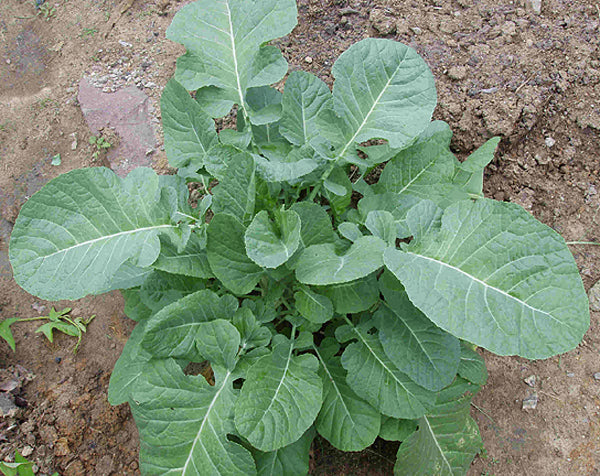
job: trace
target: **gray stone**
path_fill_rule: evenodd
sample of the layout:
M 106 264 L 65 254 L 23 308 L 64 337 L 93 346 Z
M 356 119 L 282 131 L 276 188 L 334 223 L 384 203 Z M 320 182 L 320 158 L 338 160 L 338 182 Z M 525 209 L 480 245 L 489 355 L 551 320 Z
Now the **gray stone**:
M 598 372 L 594 374 L 594 379 L 598 381 L 600 381 L 600 372 Z
M 542 0 L 528 0 L 529 7 L 537 14 L 541 14 L 542 4 Z
M 534 392 L 523 399 L 522 404 L 522 409 L 525 410 L 533 410 L 537 407 L 538 401 L 538 397 L 537 393 Z
M 597 281 L 593 286 L 588 293 L 590 308 L 593 311 L 600 312 L 600 281 Z
M 0 417 L 14 416 L 18 409 L 18 408 L 15 404 L 13 399 L 11 395 L 6 393 L 0 393 Z
M 536 379 L 537 380 L 535 375 L 530 375 L 530 376 L 524 379 L 524 381 L 527 385 L 531 387 L 535 387 L 536 383 Z
M 448 71 L 448 75 L 450 79 L 458 81 L 465 79 L 467 75 L 467 68 L 463 66 L 452 66 Z

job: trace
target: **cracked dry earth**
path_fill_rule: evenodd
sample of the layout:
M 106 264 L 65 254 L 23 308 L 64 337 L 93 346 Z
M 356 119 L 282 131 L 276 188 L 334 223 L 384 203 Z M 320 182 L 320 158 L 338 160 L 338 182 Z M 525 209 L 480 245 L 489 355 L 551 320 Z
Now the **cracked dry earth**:
M 158 101 L 182 48 L 165 39 L 165 31 L 176 11 L 187 2 L 171 0 L 46 0 L 55 12 L 46 18 L 27 0 L 5 0 L 0 3 L 0 317 L 31 317 L 53 306 L 70 306 L 84 318 L 96 314 L 78 353 L 72 355 L 73 340 L 60 335 L 52 345 L 34 333 L 34 324 L 15 326 L 16 354 L 0 341 L 0 382 L 17 382 L 12 391 L 18 406 L 7 417 L 0 417 L 0 460 L 22 450 L 35 463 L 38 474 L 85 475 L 137 475 L 137 432 L 127 406 L 110 407 L 105 397 L 110 373 L 133 326 L 123 313 L 123 299 L 117 292 L 73 302 L 44 303 L 23 292 L 13 281 L 7 255 L 8 239 L 21 204 L 50 179 L 73 168 L 106 165 L 123 174 L 137 165 L 150 165 L 163 174 L 169 171 L 162 145 Z M 300 0 L 298 28 L 277 42 L 293 69 L 307 69 L 331 84 L 330 68 L 341 51 L 366 36 L 391 38 L 411 45 L 427 60 L 436 78 L 440 103 L 434 117 L 447 121 L 455 132 L 452 148 L 462 158 L 495 134 L 503 138 L 495 159 L 486 171 L 485 195 L 519 204 L 571 241 L 600 241 L 600 182 L 600 11 L 595 2 L 584 0 Z M 474 462 L 468 475 L 600 475 L 600 382 L 593 377 L 600 369 L 600 313 L 593 311 L 591 328 L 578 348 L 562 356 L 537 362 L 484 354 L 491 376 L 476 400 L 471 413 L 481 428 L 485 450 Z M 364 452 L 343 454 L 318 438 L 312 446 L 311 475 L 391 475 L 397 445 L 379 440 Z M 600 279 L 600 246 L 580 245 L 572 247 L 587 290 Z M 96 147 L 88 141 L 91 136 L 103 136 L 113 147 L 95 157 Z M 536 408 L 523 411 L 523 401 L 535 393 L 539 399 Z M 60 153 L 61 165 L 50 163 Z

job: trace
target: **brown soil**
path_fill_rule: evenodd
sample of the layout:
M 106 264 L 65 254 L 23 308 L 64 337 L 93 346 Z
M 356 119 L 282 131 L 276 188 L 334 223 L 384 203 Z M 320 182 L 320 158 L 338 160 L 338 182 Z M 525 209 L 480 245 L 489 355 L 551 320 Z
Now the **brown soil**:
M 88 143 L 89 136 L 103 134 L 115 146 L 121 139 L 107 124 L 104 130 L 90 130 L 77 101 L 79 84 L 83 77 L 107 93 L 136 85 L 150 97 L 150 124 L 159 128 L 158 100 L 182 49 L 165 39 L 165 30 L 183 2 L 164 0 L 115 1 L 61 0 L 47 2 L 56 9 L 50 19 L 38 14 L 30 1 L 6 0 L 0 3 L 0 317 L 34 317 L 42 306 L 75 306 L 78 316 L 96 315 L 76 356 L 72 354 L 73 339 L 58 335 L 53 345 L 35 333 L 34 323 L 15 326 L 16 354 L 0 341 L 0 369 L 15 374 L 19 364 L 36 376 L 19 393 L 21 407 L 15 417 L 0 419 L 0 460 L 26 448 L 42 475 L 57 470 L 63 475 L 137 475 L 137 432 L 127 406 L 111 408 L 105 397 L 110 373 L 133 325 L 123 314 L 123 300 L 117 292 L 72 303 L 43 303 L 23 292 L 12 280 L 6 254 L 9 234 L 21 204 L 51 178 L 74 168 L 120 162 L 119 147 L 93 161 L 94 147 Z M 533 11 L 530 0 L 386 0 L 300 0 L 298 26 L 292 34 L 278 42 L 293 69 L 308 69 L 331 83 L 330 67 L 342 51 L 362 37 L 381 36 L 396 39 L 415 47 L 429 63 L 437 79 L 439 102 L 435 117 L 449 122 L 455 133 L 453 148 L 462 158 L 494 134 L 503 138 L 497 157 L 486 171 L 486 195 L 496 199 L 517 202 L 571 241 L 599 241 L 600 99 L 600 11 L 595 2 L 583 0 L 542 0 L 541 14 Z M 469 475 L 600 475 L 600 383 L 592 375 L 600 370 L 600 334 L 598 314 L 593 312 L 591 328 L 579 348 L 560 357 L 534 362 L 485 354 L 491 378 L 475 401 L 473 415 L 481 429 L 486 451 L 475 460 Z M 391 475 L 397 445 L 378 441 L 369 451 L 344 455 L 319 439 L 313 446 L 312 474 Z M 600 279 L 600 247 L 572 246 L 587 289 Z M 535 410 L 523 411 L 522 401 L 532 390 L 522 379 L 535 374 L 539 404 Z M 155 167 L 162 170 L 166 163 L 159 132 L 150 158 Z M 51 166 L 51 158 L 60 152 L 62 165 Z M 75 132 L 79 144 L 72 150 Z

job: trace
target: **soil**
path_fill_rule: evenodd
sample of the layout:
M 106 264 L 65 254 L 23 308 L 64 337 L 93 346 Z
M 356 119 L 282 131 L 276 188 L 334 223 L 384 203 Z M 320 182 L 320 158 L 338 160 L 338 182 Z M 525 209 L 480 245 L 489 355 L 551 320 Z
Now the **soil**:
M 73 354 L 74 339 L 59 334 L 52 345 L 39 335 L 33 323 L 15 325 L 16 354 L 0 341 L 0 380 L 16 382 L 17 409 L 0 420 L 0 459 L 9 459 L 17 448 L 35 463 L 38 474 L 85 475 L 137 475 L 138 437 L 128 406 L 110 407 L 106 395 L 109 375 L 134 324 L 124 316 L 122 296 L 117 292 L 73 302 L 43 303 L 24 292 L 13 282 L 7 256 L 8 238 L 20 206 L 49 179 L 74 168 L 107 164 L 122 173 L 133 166 L 150 164 L 163 173 L 168 169 L 161 139 L 159 97 L 183 49 L 165 39 L 165 31 L 182 2 L 166 0 L 49 0 L 37 11 L 31 1 L 7 0 L 0 2 L 0 317 L 31 317 L 51 308 L 74 307 L 74 315 L 95 316 L 77 354 Z M 494 162 L 486 169 L 486 196 L 519 204 L 571 241 L 598 241 L 600 146 L 600 10 L 595 2 L 582 0 L 299 0 L 299 27 L 278 43 L 293 69 L 308 69 L 331 84 L 330 68 L 341 52 L 364 37 L 388 37 L 411 45 L 427 60 L 437 80 L 439 104 L 434 117 L 447 121 L 455 132 L 452 148 L 462 159 L 489 138 L 497 134 L 503 138 Z M 485 449 L 474 462 L 468 475 L 600 475 L 600 382 L 593 377 L 600 369 L 600 315 L 593 311 L 591 328 L 577 350 L 541 362 L 484 354 L 490 373 L 489 381 L 474 401 L 472 414 L 481 428 Z M 311 475 L 391 475 L 397 445 L 380 441 L 362 453 L 342 454 L 319 438 L 312 447 Z M 600 279 L 600 246 L 571 245 L 587 290 Z M 111 111 L 118 93 L 133 100 L 124 114 L 135 118 L 135 127 L 121 116 L 101 115 L 103 101 Z M 112 146 L 107 153 L 89 142 L 89 137 L 103 136 Z M 523 399 L 536 391 L 539 399 L 536 409 L 522 410 Z M 535 375 L 535 388 L 523 381 Z M 51 165 L 58 153 L 62 164 Z

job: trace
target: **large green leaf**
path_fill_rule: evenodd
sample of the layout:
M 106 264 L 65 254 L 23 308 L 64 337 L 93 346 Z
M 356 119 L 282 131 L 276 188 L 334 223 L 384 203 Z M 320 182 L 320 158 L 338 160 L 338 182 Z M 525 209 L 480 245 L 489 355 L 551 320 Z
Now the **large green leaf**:
M 318 154 L 311 145 L 304 145 L 304 146 L 292 149 L 290 152 L 285 151 L 285 155 L 275 154 L 270 154 L 268 159 L 256 154 L 254 156 L 258 172 L 263 179 L 269 182 L 290 182 L 305 176 L 316 170 L 319 166 L 320 158 Z
M 177 227 L 171 220 L 172 204 L 168 194 L 161 194 L 158 176 L 150 169 L 138 168 L 122 179 L 106 168 L 91 168 L 72 171 L 55 178 L 30 198 L 22 208 L 12 233 L 9 252 L 15 280 L 28 292 L 47 300 L 77 299 L 89 294 L 100 293 L 111 287 L 111 280 L 125 262 L 141 267 L 147 267 L 155 261 L 160 251 L 159 233 L 173 232 Z
M 215 385 L 211 386 L 203 376 L 185 376 L 180 366 L 173 359 L 162 360 L 154 360 L 147 365 L 144 371 L 144 377 L 138 380 L 130 404 L 140 435 L 140 466 L 143 474 L 169 474 L 185 476 L 244 476 L 256 474 L 256 468 L 251 453 L 240 445 L 231 441 L 227 436 L 235 433 L 233 410 L 236 399 L 232 373 L 214 365 Z M 223 358 L 228 361 L 231 355 Z
M 312 322 L 318 324 L 325 323 L 333 317 L 333 304 L 326 296 L 316 293 L 309 288 L 302 286 L 294 295 L 295 303 L 298 311 L 303 317 Z
M 142 321 L 148 318 L 152 315 L 152 310 L 149 308 L 142 302 L 140 294 L 141 294 L 140 288 L 131 288 L 133 289 L 120 290 L 125 300 L 124 312 L 126 316 L 135 321 Z
M 214 292 L 207 290 L 202 290 L 184 297 L 160 310 L 148 323 L 141 345 L 155 357 L 160 358 L 172 357 L 192 359 L 198 357 L 196 352 L 198 343 L 207 332 L 207 327 L 202 324 L 219 319 L 231 321 L 238 307 L 237 301 L 232 295 L 217 296 Z M 239 340 L 236 345 L 239 347 Z
M 403 441 L 417 429 L 417 425 L 415 420 L 398 419 L 390 417 L 382 416 L 381 427 L 379 434 L 379 437 L 389 441 Z
M 320 206 L 314 203 L 304 201 L 293 204 L 291 209 L 299 215 L 301 220 L 301 244 L 303 248 L 313 245 L 329 243 L 334 243 L 334 232 L 332 226 L 331 219 L 325 210 Z
M 256 0 L 252 1 L 236 0 L 200 0 L 182 8 L 176 15 L 167 31 L 167 37 L 184 45 L 188 51 L 178 62 L 176 77 L 184 86 L 191 90 L 206 86 L 216 86 L 222 89 L 226 98 L 238 104 L 243 109 L 247 108 L 245 98 L 247 89 L 272 84 L 280 80 L 287 71 L 287 63 L 277 48 L 264 44 L 274 39 L 288 34 L 296 24 L 297 11 L 295 0 Z
M 152 265 L 153 268 L 170 273 L 199 278 L 209 278 L 213 277 L 210 267 L 208 263 L 206 248 L 206 231 L 199 232 L 197 231 L 191 234 L 185 248 L 180 254 L 168 238 L 160 237 L 161 246 L 161 250 L 157 259 Z
M 235 409 L 235 422 L 237 430 L 256 448 L 262 451 L 272 451 L 286 446 L 299 439 L 313 423 L 321 407 L 322 401 L 322 382 L 317 374 L 318 362 L 314 356 L 309 354 L 294 356 L 294 341 L 289 341 L 280 335 L 271 354 L 259 359 L 249 370 Z
M 453 380 L 457 372 L 461 355 L 459 340 L 455 337 L 434 325 L 428 318 L 411 303 L 403 287 L 390 272 L 386 271 L 379 280 L 380 287 L 385 299 L 384 305 L 380 307 L 376 314 L 380 341 L 387 355 L 397 367 L 418 384 L 432 391 L 438 391 L 450 384 Z
M 375 407 L 383 414 L 397 418 L 412 419 L 421 417 L 435 400 L 435 393 L 429 391 L 413 382 L 408 376 L 399 370 L 387 356 L 377 336 L 369 333 L 370 323 L 363 322 L 357 326 L 351 325 L 348 320 L 349 326 L 339 327 L 336 331 L 336 336 L 340 342 L 353 339 L 357 341 L 347 346 L 341 358 L 341 363 L 348 373 L 347 381 L 351 389 L 359 396 Z
M 298 71 L 293 71 L 286 80 L 283 98 L 283 111 L 280 129 L 281 134 L 294 144 L 299 146 L 308 142 L 319 133 L 317 118 L 322 108 L 332 108 L 332 94 L 327 85 L 317 77 L 309 73 Z
M 394 470 L 394 475 L 401 476 L 409 474 L 428 476 L 454 476 L 465 475 L 474 457 L 481 448 L 482 443 L 476 423 L 469 415 L 471 398 L 480 388 L 471 384 L 462 379 L 458 378 L 453 384 L 439 393 L 434 407 L 423 417 L 418 420 L 418 430 L 406 439 L 399 448 L 397 460 Z
M 263 274 L 263 270 L 246 255 L 244 237 L 245 229 L 234 216 L 224 214 L 217 214 L 212 219 L 208 228 L 207 254 L 209 263 L 214 274 L 228 289 L 237 294 L 246 294 L 253 290 Z
M 165 148 L 170 166 L 177 168 L 190 169 L 194 172 L 203 167 L 204 159 L 211 149 L 218 142 L 214 120 L 204 113 L 201 107 L 190 95 L 187 90 L 176 81 L 171 79 L 164 89 L 161 98 L 161 111 L 163 126 Z
M 328 285 L 349 282 L 363 277 L 379 269 L 383 263 L 382 256 L 387 244 L 382 240 L 373 236 L 365 236 L 355 241 L 347 251 L 341 255 L 337 254 L 334 245 L 329 243 L 310 246 L 303 251 L 296 264 L 296 277 L 302 283 L 314 285 Z
M 428 66 L 413 49 L 398 42 L 382 39 L 365 39 L 353 45 L 341 55 L 335 63 L 332 70 L 335 80 L 333 89 L 334 109 L 340 119 L 336 120 L 331 116 L 324 118 L 320 125 L 323 134 L 329 137 L 338 148 L 336 152 L 337 156 L 356 161 L 356 144 L 375 138 L 386 139 L 392 148 L 403 148 L 409 145 L 425 128 L 429 122 L 436 103 L 436 95 L 434 79 Z
M 449 126 L 441 121 L 435 121 L 430 124 L 413 145 L 402 151 L 392 160 L 386 164 L 377 184 L 374 188 L 377 193 L 394 193 L 398 195 L 412 195 L 424 199 L 432 200 L 441 206 L 445 206 L 457 200 L 468 198 L 468 194 L 452 183 L 458 166 L 458 161 L 449 149 L 450 140 L 452 136 Z
M 482 199 L 475 202 L 463 201 L 450 206 L 443 215 L 441 229 L 431 228 L 402 251 L 389 248 L 385 253 L 385 264 L 404 285 L 411 301 L 438 326 L 454 335 L 501 355 L 519 355 L 526 358 L 539 359 L 571 350 L 580 342 L 589 325 L 589 311 L 587 299 L 576 264 L 564 241 L 555 231 L 539 222 L 518 205 Z
M 275 221 L 271 220 L 267 211 L 263 210 L 256 214 L 245 232 L 245 242 L 246 252 L 249 258 L 260 266 L 266 268 L 276 268 L 287 261 L 295 252 L 299 246 L 301 225 L 300 218 L 293 210 L 275 210 Z
M 371 445 L 375 440 L 379 432 L 381 416 L 377 410 L 356 395 L 346 383 L 346 373 L 340 362 L 340 358 L 335 356 L 340 347 L 334 339 L 328 338 L 321 343 L 320 348 L 313 347 L 321 364 L 319 372 L 323 381 L 323 405 L 316 421 L 316 430 L 334 446 L 343 451 L 359 451 Z
M 265 453 L 258 450 L 253 450 L 253 454 L 256 462 L 258 476 L 306 476 L 309 471 L 309 453 L 311 445 L 315 435 L 314 427 L 311 427 L 299 440 L 287 446 L 274 451 Z
M 483 385 L 487 382 L 488 374 L 484 359 L 481 355 L 474 350 L 472 345 L 461 341 L 461 358 L 458 370 L 458 374 L 465 379 L 477 385 Z

